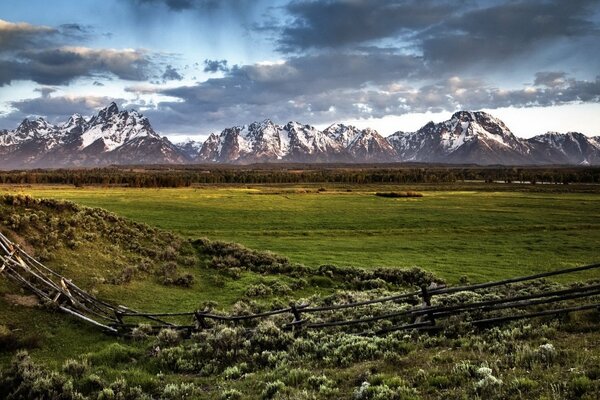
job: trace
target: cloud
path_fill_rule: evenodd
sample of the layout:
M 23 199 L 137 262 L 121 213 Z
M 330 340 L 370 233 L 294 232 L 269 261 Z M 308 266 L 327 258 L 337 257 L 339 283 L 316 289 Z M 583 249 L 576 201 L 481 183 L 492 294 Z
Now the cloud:
M 539 73 L 534 76 L 535 82 L 516 89 L 506 89 L 477 78 L 455 76 L 431 80 L 421 58 L 386 52 L 368 54 L 333 53 L 295 57 L 278 62 L 235 66 L 221 78 L 214 78 L 195 85 L 166 89 L 153 88 L 152 92 L 174 98 L 174 101 L 163 101 L 153 110 L 146 111 L 158 129 L 168 132 L 172 131 L 196 133 L 203 128 L 203 133 L 228 126 L 269 118 L 282 122 L 294 119 L 304 123 L 324 123 L 360 118 L 379 118 L 390 115 L 488 108 L 545 106 L 583 102 L 600 102 L 600 80 L 583 80 L 569 79 L 562 73 Z M 552 79 L 564 79 L 564 85 L 552 85 Z M 424 82 L 416 87 L 413 82 Z
M 147 79 L 153 66 L 149 56 L 145 51 L 130 49 L 119 50 L 115 49 L 95 49 L 84 47 L 64 47 L 55 49 L 35 50 L 26 50 L 18 53 L 18 58 L 0 59 L 0 86 L 5 85 L 15 80 L 28 80 L 47 85 L 65 85 L 80 77 L 88 77 L 112 75 L 125 80 L 139 81 Z
M 179 81 L 183 79 L 183 77 L 177 70 L 177 69 L 170 65 L 167 65 L 165 70 L 162 76 L 163 81 L 177 80 Z
M 45 86 L 47 87 L 42 87 L 34 89 L 35 92 L 37 92 L 41 93 L 41 97 L 44 98 L 48 98 L 50 95 L 51 94 L 57 91 L 57 89 L 53 87 L 49 87 Z
M 534 86 L 544 86 L 552 88 L 564 86 L 566 82 L 566 72 L 537 72 L 535 75 Z
M 224 60 L 213 60 L 205 59 L 204 62 L 205 67 L 204 68 L 204 72 L 213 73 L 219 72 L 219 71 L 223 72 L 227 72 L 229 69 L 227 65 L 227 60 L 223 59 Z
M 287 54 L 304 54 L 315 51 L 346 50 L 354 51 L 369 48 L 396 47 L 406 54 L 420 54 L 434 76 L 448 72 L 449 77 L 466 68 L 499 70 L 511 62 L 523 67 L 553 59 L 564 60 L 577 56 L 579 62 L 590 61 L 589 42 L 584 38 L 598 37 L 600 30 L 598 19 L 600 3 L 595 0 L 575 0 L 571 1 L 551 0 L 465 0 L 459 1 L 437 0 L 381 0 L 377 1 L 357 0 L 290 1 L 283 9 L 287 14 L 287 18 L 267 18 L 255 30 L 271 32 L 280 51 Z M 599 59 L 592 55 L 596 64 Z
M 370 1 L 366 0 L 328 0 L 326 1 L 292 1 L 285 8 L 292 18 L 292 22 L 283 26 L 270 26 L 271 29 L 280 29 L 281 35 L 277 41 L 281 50 L 285 52 L 291 52 L 300 51 L 312 48 L 336 48 L 404 34 L 409 35 L 415 31 L 419 31 L 436 24 L 451 15 L 460 3 L 443 1 L 427 0 L 411 0 L 400 2 L 393 0 Z
M 213 9 L 217 8 L 223 4 L 218 0 L 134 0 L 134 3 L 139 6 L 145 6 L 149 5 L 162 4 L 170 10 L 178 12 L 181 11 L 193 9 Z M 237 0 L 237 2 L 242 2 L 242 0 Z M 234 0 L 228 0 L 231 1 L 236 1 Z
M 557 45 L 560 40 L 568 39 L 574 41 L 580 38 L 598 34 L 598 24 L 590 18 L 593 9 L 600 12 L 599 3 L 589 0 L 557 1 L 529 0 L 505 2 L 493 6 L 473 9 L 446 19 L 440 24 L 419 35 L 424 58 L 430 63 L 437 64 L 439 68 L 453 70 L 474 64 L 494 65 L 527 54 L 530 61 L 534 51 L 542 51 Z
M 112 101 L 123 104 L 126 100 L 100 96 L 52 96 L 48 93 L 40 92 L 43 94 L 39 97 L 11 102 L 9 103 L 12 111 L 0 116 L 0 126 L 6 129 L 14 129 L 25 118 L 34 118 L 40 116 L 44 117 L 52 123 L 58 124 L 66 122 L 69 116 L 76 112 L 85 115 L 89 116 L 96 113 L 100 108 L 104 107 Z
M 33 46 L 38 44 L 40 40 L 56 34 L 59 32 L 57 29 L 45 26 L 38 26 L 23 22 L 15 23 L 0 19 L 0 53 L 8 51 L 21 49 Z

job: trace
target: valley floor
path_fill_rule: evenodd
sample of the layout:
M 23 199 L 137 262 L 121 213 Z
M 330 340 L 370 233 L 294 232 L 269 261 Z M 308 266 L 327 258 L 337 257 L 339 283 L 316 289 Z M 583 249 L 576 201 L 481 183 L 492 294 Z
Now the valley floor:
M 453 282 L 464 276 L 473 281 L 484 281 L 555 268 L 597 262 L 600 245 L 600 194 L 591 193 L 597 190 L 584 185 L 578 188 L 553 185 L 536 186 L 536 191 L 531 191 L 531 185 L 471 184 L 416 185 L 411 187 L 380 185 L 287 185 L 213 186 L 173 189 L 147 189 L 90 187 L 0 186 L 0 192 L 29 194 L 35 197 L 63 199 L 92 207 L 100 207 L 134 220 L 176 232 L 188 238 L 206 237 L 210 239 L 237 242 L 255 249 L 272 251 L 309 266 L 329 264 L 365 267 L 382 266 L 404 267 L 419 266 Z M 376 197 L 375 192 L 415 190 L 424 195 L 418 198 L 392 198 Z

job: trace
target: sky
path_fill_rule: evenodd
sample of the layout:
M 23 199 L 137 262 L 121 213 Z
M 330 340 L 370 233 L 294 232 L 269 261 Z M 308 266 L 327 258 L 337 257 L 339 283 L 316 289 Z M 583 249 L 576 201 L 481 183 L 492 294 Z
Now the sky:
M 459 110 L 483 110 L 503 120 L 517 136 L 529 137 L 549 131 L 577 131 L 592 136 L 600 135 L 600 0 L 170 0 L 1 0 L 0 5 L 0 129 L 14 129 L 24 118 L 42 116 L 54 123 L 65 122 L 74 112 L 89 116 L 114 100 L 121 108 L 136 109 L 148 117 L 156 131 L 176 141 L 186 138 L 202 140 L 211 132 L 268 118 L 283 124 L 291 120 L 323 127 L 338 121 L 376 129 L 385 136 L 397 131 L 414 131 L 430 121 L 440 122 Z

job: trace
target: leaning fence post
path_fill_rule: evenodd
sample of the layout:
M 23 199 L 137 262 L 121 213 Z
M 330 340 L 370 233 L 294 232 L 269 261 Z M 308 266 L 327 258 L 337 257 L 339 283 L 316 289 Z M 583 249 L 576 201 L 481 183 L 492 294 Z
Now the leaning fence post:
M 117 310 L 114 311 L 115 315 L 115 316 L 120 325 L 124 325 L 122 312 Z

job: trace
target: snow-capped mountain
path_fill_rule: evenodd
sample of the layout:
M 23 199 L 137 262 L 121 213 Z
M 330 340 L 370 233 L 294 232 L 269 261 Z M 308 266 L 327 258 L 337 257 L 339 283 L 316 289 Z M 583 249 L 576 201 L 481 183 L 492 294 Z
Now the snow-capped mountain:
M 542 163 L 572 164 L 585 165 L 596 165 L 600 164 L 600 137 L 595 137 L 591 138 L 576 132 L 570 132 L 563 134 L 555 132 L 548 132 L 548 133 L 530 138 L 527 141 L 531 149 L 532 157 Z
M 462 111 L 454 114 L 449 121 L 438 123 L 430 122 L 415 133 L 397 132 L 387 138 L 396 150 L 401 161 L 454 163 L 497 164 L 530 164 L 536 162 L 529 157 L 530 149 L 524 141 L 516 137 L 503 122 L 484 112 L 472 112 Z
M 213 134 L 206 140 L 199 153 L 198 160 L 206 162 L 246 163 L 272 161 L 305 162 L 380 162 L 391 161 L 395 159 L 395 153 L 393 149 L 385 139 L 375 131 L 370 129 L 360 130 L 354 127 L 339 124 L 333 125 L 323 131 L 309 125 L 305 125 L 295 122 L 290 122 L 283 126 L 275 124 L 267 119 L 260 123 L 256 122 L 249 125 L 234 127 L 223 130 L 219 135 Z
M 204 142 L 198 141 L 191 139 L 186 140 L 186 141 L 175 144 L 176 148 L 187 157 L 191 160 L 195 160 L 198 156 L 202 147 L 203 143 Z
M 448 120 L 440 123 L 430 122 L 416 132 L 397 132 L 385 139 L 373 129 L 360 129 L 350 125 L 334 124 L 323 130 L 296 122 L 278 125 L 269 120 L 224 129 L 220 134 L 212 133 L 205 142 L 190 140 L 175 145 L 155 132 L 147 118 L 135 111 L 119 110 L 114 102 L 88 119 L 75 113 L 64 124 L 52 125 L 42 118 L 31 120 L 26 119 L 14 130 L 0 130 L 0 168 L 30 168 L 92 166 L 120 164 L 223 163 L 244 164 L 266 162 L 355 162 L 366 163 L 389 162 L 430 162 L 454 164 L 510 165 L 546 164 L 600 165 L 600 137 L 590 137 L 574 132 L 564 134 L 552 132 L 526 139 L 517 138 L 502 121 L 484 112 L 459 111 Z
M 113 164 L 144 164 L 183 163 L 189 161 L 168 139 L 160 137 L 152 128 L 147 118 L 134 111 L 120 111 L 114 102 L 88 120 L 78 114 L 74 114 L 63 125 L 52 125 L 41 118 L 32 121 L 25 119 L 15 130 L 0 132 L 0 153 L 3 157 L 0 166 L 4 168 L 80 166 L 91 166 Z

